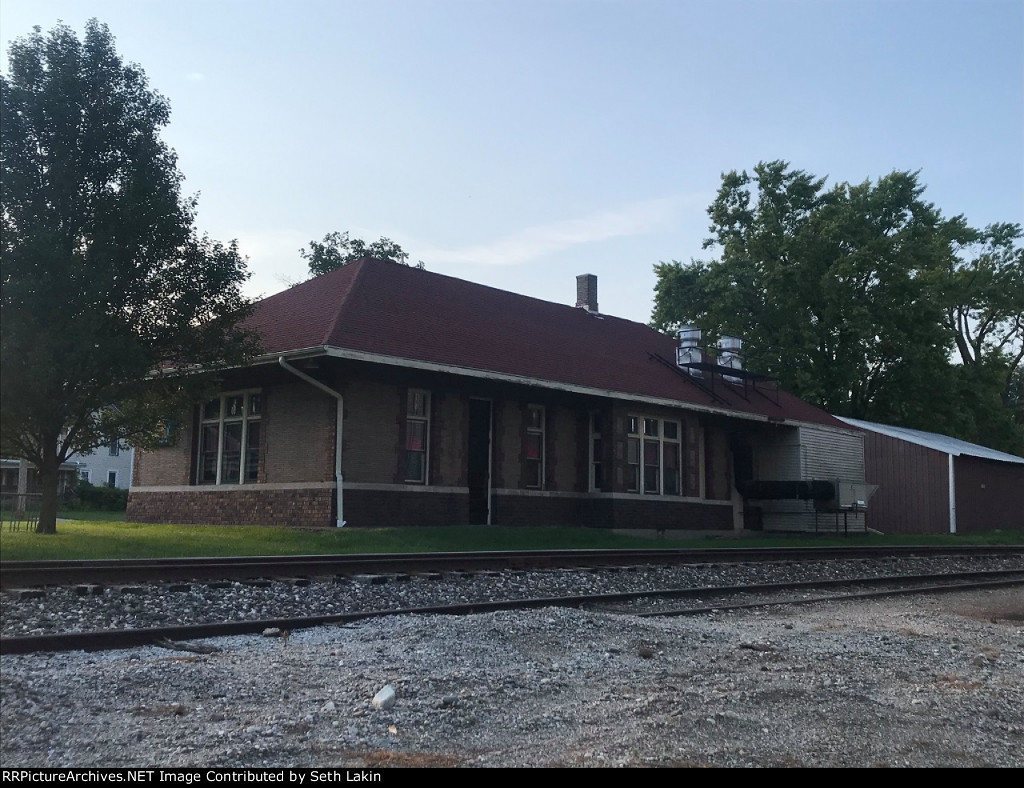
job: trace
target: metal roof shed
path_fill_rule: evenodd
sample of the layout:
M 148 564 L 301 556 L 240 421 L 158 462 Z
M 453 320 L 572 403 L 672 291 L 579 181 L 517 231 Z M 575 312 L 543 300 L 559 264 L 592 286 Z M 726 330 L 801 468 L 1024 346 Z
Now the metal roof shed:
M 944 435 L 847 418 L 841 418 L 846 423 L 865 432 L 865 473 L 867 481 L 879 485 L 868 512 L 868 527 L 886 533 L 974 533 L 983 531 L 1024 529 L 1024 458 L 991 449 Z

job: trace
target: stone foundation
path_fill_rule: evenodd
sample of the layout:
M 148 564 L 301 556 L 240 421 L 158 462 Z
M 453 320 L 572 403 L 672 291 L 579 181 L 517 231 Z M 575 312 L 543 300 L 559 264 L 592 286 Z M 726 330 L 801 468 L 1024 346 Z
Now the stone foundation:
M 173 492 L 132 490 L 129 495 L 126 519 L 131 522 L 225 525 L 262 525 L 304 527 L 334 527 L 334 490 L 329 488 L 307 489 L 261 490 L 255 487 L 240 487 L 236 490 L 205 490 L 201 488 Z
M 264 489 L 256 485 L 227 489 L 186 488 L 173 491 L 134 489 L 130 492 L 126 518 L 135 522 L 230 525 L 268 525 L 302 527 L 333 527 L 335 523 L 335 491 L 329 487 L 282 489 Z M 732 531 L 732 506 L 681 500 L 523 494 L 505 490 L 492 494 L 492 525 L 527 526 L 574 526 L 630 529 Z M 457 489 L 427 491 L 397 484 L 394 489 L 345 489 L 343 503 L 346 526 L 375 528 L 414 526 L 464 525 L 469 521 L 468 493 Z

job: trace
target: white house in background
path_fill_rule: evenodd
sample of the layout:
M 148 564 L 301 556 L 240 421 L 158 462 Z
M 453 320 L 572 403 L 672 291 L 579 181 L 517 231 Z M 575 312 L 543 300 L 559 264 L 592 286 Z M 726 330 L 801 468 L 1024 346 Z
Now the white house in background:
M 8 505 L 12 495 L 37 494 L 39 489 L 38 472 L 34 466 L 26 460 L 11 458 L 0 458 L 0 491 L 3 497 L 3 505 Z M 69 489 L 73 490 L 79 478 L 76 465 L 67 461 L 59 467 L 58 476 L 58 491 L 62 494 Z
M 127 489 L 131 487 L 134 456 L 134 449 L 122 442 L 105 445 L 87 454 L 72 455 L 59 469 L 59 493 L 73 490 L 79 480 L 86 480 L 96 486 L 106 486 Z M 38 493 L 38 471 L 28 461 L 2 457 L 0 464 L 0 489 L 5 497 L 12 494 Z
M 77 467 L 79 478 L 87 481 L 95 486 L 106 486 L 127 489 L 131 487 L 134 449 L 123 442 L 113 441 L 108 444 L 98 448 L 87 454 L 77 454 L 70 456 L 67 462 Z

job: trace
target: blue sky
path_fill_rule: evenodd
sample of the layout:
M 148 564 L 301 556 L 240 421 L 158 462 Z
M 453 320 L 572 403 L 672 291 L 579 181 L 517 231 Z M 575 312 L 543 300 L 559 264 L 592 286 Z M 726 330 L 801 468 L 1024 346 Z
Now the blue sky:
M 430 270 L 561 303 L 574 303 L 576 274 L 597 274 L 601 311 L 646 323 L 651 314 L 656 262 L 706 257 L 707 209 L 725 171 L 750 169 L 761 160 L 781 159 L 830 181 L 862 182 L 898 170 L 920 170 L 926 199 L 978 226 L 997 221 L 1024 222 L 1024 3 L 1019 0 L 706 0 L 174 0 L 2 0 L 0 26 L 5 55 L 10 40 L 63 19 L 80 33 L 91 16 L 109 25 L 121 56 L 140 65 L 173 110 L 164 138 L 177 151 L 187 193 L 199 193 L 199 227 L 221 241 L 236 238 L 250 262 L 252 295 L 269 295 L 306 276 L 299 248 L 335 229 L 370 241 L 389 236 Z

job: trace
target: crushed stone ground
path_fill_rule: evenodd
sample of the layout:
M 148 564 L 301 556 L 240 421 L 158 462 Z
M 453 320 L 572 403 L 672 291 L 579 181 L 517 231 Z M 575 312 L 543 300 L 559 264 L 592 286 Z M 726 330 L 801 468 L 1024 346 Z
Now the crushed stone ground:
M 514 767 L 1024 767 L 1024 591 L 1004 590 L 761 609 L 688 618 L 650 618 L 562 609 L 471 615 L 385 618 L 291 633 L 290 638 L 236 637 L 202 641 L 220 651 L 203 654 L 152 647 L 110 652 L 2 656 L 0 660 L 0 759 L 5 767 L 59 766 Z M 388 684 L 397 698 L 389 709 L 375 708 L 371 699 Z

